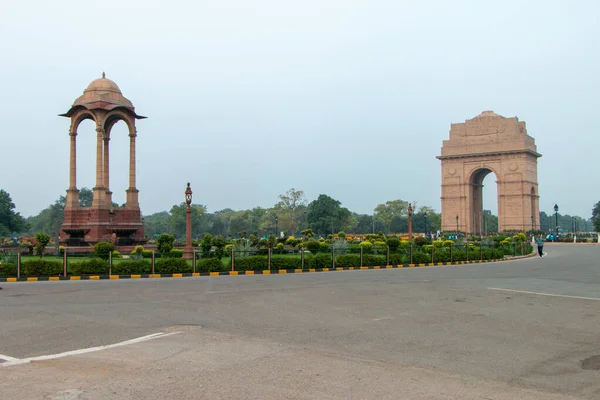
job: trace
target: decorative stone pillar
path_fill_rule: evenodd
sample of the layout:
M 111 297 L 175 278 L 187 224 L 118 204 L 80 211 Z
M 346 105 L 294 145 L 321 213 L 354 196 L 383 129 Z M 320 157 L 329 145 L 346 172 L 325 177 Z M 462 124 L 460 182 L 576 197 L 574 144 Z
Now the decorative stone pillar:
M 110 190 L 109 178 L 110 180 L 109 167 L 110 162 L 109 159 L 109 145 L 110 137 L 106 134 L 103 140 L 104 146 L 104 166 L 103 181 L 104 185 L 103 185 L 106 189 L 106 195 L 105 199 L 109 207 L 113 206 L 112 205 L 112 193 Z
M 129 187 L 127 190 L 127 197 L 126 208 L 139 208 L 138 195 L 138 191 L 136 187 L 136 140 L 137 132 L 133 132 L 129 134 L 130 138 L 130 154 L 129 177 Z
M 69 133 L 70 137 L 70 182 L 69 187 L 67 191 L 67 196 L 65 208 L 71 209 L 76 208 L 79 204 L 79 192 L 77 188 L 76 181 L 76 141 L 77 131 L 72 131 Z
M 93 200 L 92 207 L 99 208 L 103 206 L 105 196 L 104 179 L 103 172 L 104 174 L 103 161 L 103 149 L 104 129 L 99 127 L 96 129 L 97 133 L 97 143 L 96 166 L 96 184 L 93 190 Z

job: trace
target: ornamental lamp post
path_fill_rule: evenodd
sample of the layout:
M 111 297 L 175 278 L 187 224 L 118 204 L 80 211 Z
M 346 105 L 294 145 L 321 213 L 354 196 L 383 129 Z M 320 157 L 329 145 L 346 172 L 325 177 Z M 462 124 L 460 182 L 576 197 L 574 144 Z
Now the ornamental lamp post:
M 531 218 L 532 234 L 534 234 L 534 217 L 532 214 Z
M 555 241 L 558 237 L 558 232 L 559 228 L 558 223 L 558 213 L 559 207 L 556 203 L 554 206 L 555 216 L 555 226 L 556 232 Z
M 427 212 L 424 212 L 424 216 L 425 230 L 425 234 L 428 239 L 430 238 L 429 231 L 428 232 L 428 227 Z
M 192 236 L 192 227 L 191 214 L 192 192 L 189 181 L 185 191 L 186 213 L 186 245 L 184 251 L 183 258 L 188 259 L 193 259 Z
M 409 241 L 412 242 L 412 223 L 413 209 L 411 204 L 409 202 L 408 209 L 408 225 Z
M 458 239 L 459 229 L 459 217 L 460 216 L 456 215 L 456 235 Z
M 275 219 L 275 236 L 278 237 L 279 237 L 278 226 L 278 217 L 276 214 Z

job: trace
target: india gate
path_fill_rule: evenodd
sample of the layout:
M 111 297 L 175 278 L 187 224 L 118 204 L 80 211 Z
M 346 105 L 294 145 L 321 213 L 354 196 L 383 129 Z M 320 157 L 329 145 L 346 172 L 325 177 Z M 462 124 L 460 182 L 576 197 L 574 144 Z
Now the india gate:
M 480 236 L 484 230 L 483 221 L 483 179 L 490 173 L 494 173 L 496 178 L 498 199 L 498 232 L 510 230 L 526 231 L 539 229 L 539 201 L 537 171 L 537 158 L 542 156 L 537 151 L 534 139 L 527 134 L 525 122 L 519 121 L 517 117 L 506 118 L 491 111 L 485 111 L 479 115 L 462 123 L 451 124 L 449 140 L 444 140 L 440 155 L 442 174 L 441 199 L 443 231 L 457 231 Z
M 71 119 L 69 131 L 70 141 L 70 170 L 63 224 L 61 228 L 61 243 L 68 246 L 89 246 L 101 241 L 112 241 L 119 245 L 132 245 L 144 243 L 144 232 L 138 198 L 138 191 L 136 187 L 136 120 L 146 118 L 137 114 L 131 101 L 123 96 L 118 86 L 103 73 L 101 78 L 92 81 L 67 112 L 60 115 Z M 93 200 L 90 207 L 81 207 L 79 201 L 79 191 L 77 187 L 76 153 L 77 149 L 76 143 L 79 124 L 86 119 L 94 121 L 96 134 L 96 181 L 93 190 Z M 126 192 L 126 204 L 121 208 L 113 205 L 110 187 L 109 158 L 111 130 L 118 121 L 124 121 L 128 128 L 130 141 L 129 162 L 129 186 Z

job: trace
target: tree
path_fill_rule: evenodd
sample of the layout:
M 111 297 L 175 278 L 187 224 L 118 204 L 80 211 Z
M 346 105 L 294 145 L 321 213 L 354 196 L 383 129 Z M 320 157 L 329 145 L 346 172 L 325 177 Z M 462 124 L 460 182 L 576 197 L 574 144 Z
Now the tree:
M 279 224 L 284 230 L 289 231 L 292 235 L 297 233 L 299 221 L 301 216 L 305 211 L 306 199 L 303 191 L 292 188 L 283 194 L 279 194 L 280 202 L 276 204 L 275 208 L 279 211 L 278 214 L 280 218 Z
M 307 219 L 309 227 L 314 231 L 321 234 L 330 233 L 334 233 L 341 230 L 345 230 L 352 225 L 352 215 L 348 209 L 341 206 L 341 202 L 321 193 L 318 198 L 309 204 L 307 210 Z
M 599 200 L 594 206 L 592 210 L 592 219 L 594 226 L 594 228 L 596 232 L 600 232 L 600 202 Z
M 27 218 L 30 233 L 37 232 L 42 232 L 52 236 L 56 235 L 63 222 L 64 214 L 64 210 L 66 203 L 66 196 L 59 196 L 59 198 L 52 204 L 43 210 L 38 215 Z M 84 187 L 79 192 L 79 205 L 82 207 L 90 207 L 93 199 L 93 193 L 91 189 Z
M 24 231 L 27 227 L 26 221 L 19 213 L 14 211 L 15 206 L 9 194 L 0 188 L 0 236 L 9 236 L 13 231 L 18 233 Z
M 380 204 L 375 207 L 374 212 L 374 216 L 378 221 L 382 222 L 389 233 L 391 229 L 392 221 L 396 218 L 400 217 L 404 217 L 408 215 L 408 202 L 401 200 L 395 200 L 391 201 L 388 201 L 384 204 Z
M 171 251 L 173 247 L 173 245 L 175 238 L 173 235 L 169 234 L 161 234 L 157 237 L 156 241 L 157 249 L 160 253 L 167 253 Z
M 42 258 L 46 247 L 50 241 L 50 236 L 45 233 L 41 232 L 35 235 L 36 244 L 35 245 L 35 250 L 36 254 L 40 256 L 40 258 Z
M 493 233 L 497 233 L 498 231 L 498 218 L 497 216 L 492 214 L 491 210 L 485 210 L 483 211 L 484 215 L 484 233 L 486 234 Z
M 183 202 L 178 205 L 173 205 L 170 211 L 169 228 L 168 232 L 176 237 L 185 237 L 186 232 L 187 204 Z M 206 206 L 198 204 L 191 204 L 192 235 L 195 237 L 199 235 L 203 226 L 203 221 L 205 218 L 206 210 Z
M 213 236 L 209 233 L 205 233 L 202 238 L 201 243 L 200 241 L 201 254 L 202 258 L 210 258 L 211 256 L 211 250 L 213 243 Z

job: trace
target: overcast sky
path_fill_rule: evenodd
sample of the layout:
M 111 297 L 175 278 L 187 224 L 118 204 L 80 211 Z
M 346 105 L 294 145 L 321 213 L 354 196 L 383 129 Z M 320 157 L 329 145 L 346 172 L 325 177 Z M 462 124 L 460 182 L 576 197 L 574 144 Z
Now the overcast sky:
M 464 122 L 486 109 L 525 121 L 543 157 L 539 159 L 540 210 L 550 213 L 557 202 L 562 212 L 589 217 L 593 204 L 600 200 L 598 181 L 600 58 L 598 46 L 600 1 L 396 1 L 307 0 L 294 2 L 278 0 L 162 1 L 40 1 L 3 1 L 0 6 L 0 163 L 0 188 L 8 190 L 22 215 L 35 215 L 68 189 L 69 119 L 59 117 L 103 70 L 147 120 L 138 121 L 137 180 L 143 214 L 151 214 L 183 201 L 186 182 L 191 181 L 195 203 L 206 204 L 209 211 L 273 206 L 279 194 L 293 187 L 304 190 L 310 201 L 323 192 L 337 199 L 352 211 L 371 214 L 376 204 L 397 198 L 440 209 L 440 162 L 436 158 L 453 122 Z M 111 143 L 111 187 L 114 201 L 124 203 L 128 172 L 128 140 L 124 122 L 114 128 Z M 95 134 L 93 124 L 87 120 L 80 126 L 78 140 L 78 187 L 95 185 Z M 494 176 L 486 178 L 485 207 L 496 211 Z

